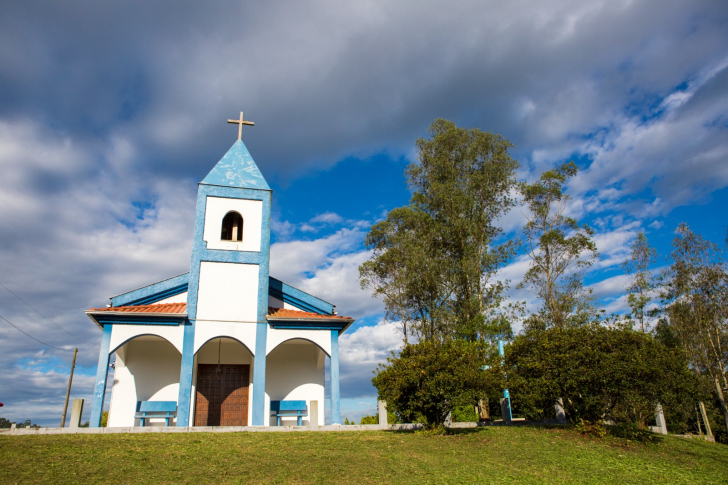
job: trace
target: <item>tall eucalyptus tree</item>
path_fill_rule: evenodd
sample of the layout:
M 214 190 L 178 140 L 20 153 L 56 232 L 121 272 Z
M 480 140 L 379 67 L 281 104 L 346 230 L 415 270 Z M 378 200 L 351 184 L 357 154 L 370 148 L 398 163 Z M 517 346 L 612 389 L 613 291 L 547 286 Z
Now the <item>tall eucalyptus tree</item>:
M 507 153 L 512 144 L 500 135 L 475 129 L 460 128 L 450 121 L 438 119 L 429 128 L 430 137 L 417 139 L 418 160 L 406 168 L 407 183 L 412 193 L 410 204 L 390 212 L 385 220 L 373 226 L 365 242 L 373 256 L 359 268 L 361 285 L 373 289 L 374 295 L 383 298 L 388 318 L 402 323 L 405 335 L 427 340 L 456 337 L 474 340 L 496 333 L 510 332 L 510 326 L 499 311 L 507 283 L 496 279 L 496 273 L 513 253 L 513 242 L 502 240 L 503 231 L 497 221 L 513 207 L 518 163 Z

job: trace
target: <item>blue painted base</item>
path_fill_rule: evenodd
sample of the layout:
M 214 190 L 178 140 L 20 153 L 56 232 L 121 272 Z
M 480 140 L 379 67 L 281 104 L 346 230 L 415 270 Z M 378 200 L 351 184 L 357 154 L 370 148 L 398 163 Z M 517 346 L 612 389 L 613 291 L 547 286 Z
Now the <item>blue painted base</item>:
M 104 325 L 103 330 L 96 376 L 96 383 L 94 389 L 91 414 L 89 422 L 89 427 L 100 427 L 107 381 L 110 353 L 109 355 L 112 325 Z

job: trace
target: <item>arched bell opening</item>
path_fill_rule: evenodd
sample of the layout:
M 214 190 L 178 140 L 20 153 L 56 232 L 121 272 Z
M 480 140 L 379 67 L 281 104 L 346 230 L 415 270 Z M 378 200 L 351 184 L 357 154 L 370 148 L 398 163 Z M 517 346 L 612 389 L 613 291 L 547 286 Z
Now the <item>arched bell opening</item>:
M 193 426 L 247 426 L 252 420 L 252 409 L 251 405 L 252 391 L 251 387 L 253 356 L 246 346 L 234 339 L 220 336 L 210 339 L 197 351 L 195 358 L 196 364 L 193 379 L 194 413 Z
M 141 401 L 170 401 L 177 402 L 179 393 L 179 384 L 181 360 L 181 354 L 175 346 L 163 337 L 145 334 L 128 339 L 115 349 L 114 373 L 107 425 L 111 427 L 130 427 L 140 425 L 139 419 L 135 418 L 137 403 Z M 151 426 L 162 426 L 166 424 L 164 419 L 151 419 L 144 425 Z M 176 421 L 172 419 L 170 426 Z
M 301 338 L 295 338 L 284 341 L 268 353 L 266 363 L 266 396 L 269 401 L 305 401 L 308 416 L 303 418 L 303 425 L 309 425 L 311 416 L 311 402 L 316 401 L 318 405 L 318 423 L 324 424 L 325 374 L 325 366 L 327 354 L 316 344 L 309 340 Z M 296 425 L 296 417 L 282 418 L 281 425 Z M 273 426 L 277 424 L 276 416 L 270 415 L 269 425 Z
M 243 238 L 243 219 L 240 213 L 234 211 L 230 211 L 223 218 L 221 230 L 221 240 L 225 241 L 242 242 Z

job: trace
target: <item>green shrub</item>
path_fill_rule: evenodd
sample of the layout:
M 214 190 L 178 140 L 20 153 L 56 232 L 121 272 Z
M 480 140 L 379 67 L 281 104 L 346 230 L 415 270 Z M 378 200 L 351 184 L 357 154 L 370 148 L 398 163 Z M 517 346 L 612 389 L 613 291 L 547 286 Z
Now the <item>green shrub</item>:
M 507 350 L 502 370 L 507 376 L 507 385 L 510 389 L 515 410 L 529 419 L 542 419 L 553 416 L 553 405 L 560 396 L 568 417 L 574 423 L 588 422 L 595 423 L 610 418 L 619 423 L 632 423 L 643 429 L 653 417 L 655 406 L 660 402 L 666 409 L 696 395 L 697 381 L 679 350 L 667 348 L 648 335 L 625 328 L 611 328 L 595 325 L 586 325 L 581 327 L 561 328 L 529 332 L 516 338 Z
M 460 406 L 453 408 L 451 416 L 453 422 L 479 422 L 479 417 L 475 410 L 474 404 L 469 406 Z
M 386 401 L 390 412 L 395 413 L 405 422 L 423 422 L 430 426 L 439 426 L 443 424 L 448 414 L 454 409 L 461 406 L 472 406 L 480 396 L 488 395 L 489 384 L 488 375 L 482 368 L 486 358 L 486 346 L 479 342 L 470 342 L 462 340 L 448 340 L 444 342 L 427 341 L 406 345 L 398 357 L 393 354 L 388 360 L 386 366 L 380 364 L 372 381 L 378 391 L 380 398 Z

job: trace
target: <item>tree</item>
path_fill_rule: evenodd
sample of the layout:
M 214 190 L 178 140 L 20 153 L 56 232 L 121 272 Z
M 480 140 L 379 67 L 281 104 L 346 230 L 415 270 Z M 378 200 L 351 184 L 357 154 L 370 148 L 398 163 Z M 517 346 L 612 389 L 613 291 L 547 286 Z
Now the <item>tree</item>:
M 440 427 L 453 409 L 464 406 L 474 406 L 478 401 L 479 397 L 485 395 L 493 386 L 489 384 L 488 377 L 482 368 L 487 356 L 487 347 L 481 342 L 471 342 L 464 340 L 448 340 L 444 341 L 431 340 L 406 345 L 398 357 L 393 353 L 385 365 L 379 364 L 372 382 L 378 391 L 379 397 L 387 402 L 388 412 L 395 413 L 405 422 L 424 422 L 431 427 Z
M 592 240 L 593 230 L 585 224 L 579 225 L 576 219 L 565 215 L 566 203 L 571 197 L 563 193 L 566 181 L 577 173 L 578 168 L 572 161 L 545 172 L 534 184 L 521 183 L 520 188 L 527 210 L 527 222 L 523 229 L 525 238 L 519 243 L 532 262 L 519 287 L 529 289 L 543 301 L 541 309 L 527 321 L 527 328 L 563 327 L 587 322 L 594 313 L 590 291 L 583 289 L 583 274 L 598 256 L 596 246 Z
M 644 233 L 640 232 L 631 247 L 632 250 L 630 258 L 621 265 L 625 273 L 632 276 L 630 284 L 626 289 L 628 297 L 628 303 L 632 311 L 631 317 L 639 323 L 642 332 L 645 333 L 645 321 L 646 317 L 645 310 L 651 299 L 650 295 L 656 286 L 652 274 L 649 270 L 649 266 L 655 262 L 656 258 L 656 253 L 655 249 L 649 246 L 647 239 Z
M 454 338 L 479 339 L 496 332 L 509 332 L 510 326 L 500 312 L 506 282 L 496 280 L 495 274 L 513 253 L 513 244 L 507 241 L 499 244 L 502 233 L 497 221 L 515 205 L 512 195 L 515 186 L 518 163 L 509 156 L 508 150 L 512 145 L 502 136 L 473 129 L 458 128 L 453 122 L 438 119 L 429 127 L 430 138 L 417 140 L 418 162 L 409 165 L 406 171 L 407 183 L 413 194 L 409 205 L 391 211 L 385 220 L 373 226 L 365 241 L 366 247 L 372 251 L 372 257 L 359 268 L 362 287 L 372 289 L 374 296 L 383 297 L 387 319 L 401 322 L 406 339 L 411 333 L 424 340 Z
M 519 406 L 513 410 L 534 420 L 553 417 L 553 407 L 558 398 L 563 398 L 563 406 L 571 422 L 587 421 L 594 423 L 610 418 L 618 422 L 633 424 L 643 429 L 654 415 L 655 406 L 660 402 L 666 407 L 693 396 L 697 388 L 696 380 L 688 368 L 681 350 L 667 348 L 648 335 L 622 327 L 608 328 L 595 324 L 573 327 L 556 327 L 546 330 L 534 331 L 518 336 L 507 349 L 503 371 L 508 375 L 508 384 L 514 403 Z
M 676 235 L 672 242 L 672 264 L 661 276 L 665 289 L 661 292 L 663 314 L 667 317 L 665 322 L 682 346 L 690 364 L 697 372 L 709 376 L 712 382 L 724 416 L 726 426 L 728 430 L 728 413 L 723 390 L 728 388 L 726 373 L 728 366 L 728 286 L 728 275 L 722 256 L 722 252 L 717 245 L 696 234 L 684 223 L 677 228 Z

